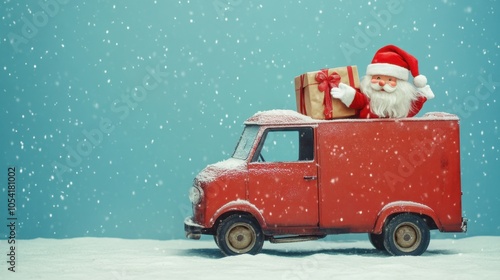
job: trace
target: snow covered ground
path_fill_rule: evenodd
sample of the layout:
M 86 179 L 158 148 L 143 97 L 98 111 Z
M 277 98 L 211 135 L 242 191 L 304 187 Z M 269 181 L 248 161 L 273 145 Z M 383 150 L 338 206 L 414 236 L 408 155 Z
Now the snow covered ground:
M 256 256 L 246 255 L 231 257 L 223 257 L 214 242 L 205 237 L 202 241 L 180 240 L 161 241 L 149 240 L 131 240 L 103 238 L 50 239 L 16 240 L 16 273 L 10 272 L 6 260 L 7 241 L 0 241 L 1 262 L 0 267 L 0 279 L 49 279 L 53 280 L 88 279 L 124 280 L 141 279 L 271 279 L 275 280 L 316 279 L 500 279 L 500 236 L 490 237 L 483 236 L 458 239 L 432 239 L 428 250 L 424 255 L 417 257 L 391 257 L 372 248 L 368 241 L 314 241 L 298 243 L 280 244 L 265 243 L 262 253 Z

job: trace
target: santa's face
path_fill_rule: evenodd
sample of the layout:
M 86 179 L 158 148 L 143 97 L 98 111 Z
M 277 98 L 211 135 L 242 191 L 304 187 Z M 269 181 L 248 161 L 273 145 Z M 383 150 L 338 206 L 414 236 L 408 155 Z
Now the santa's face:
M 384 75 L 373 75 L 371 79 L 371 85 L 374 90 L 383 91 L 390 93 L 394 92 L 396 90 L 397 82 L 397 78 L 392 76 Z
M 417 99 L 417 90 L 409 82 L 395 78 L 391 76 L 379 75 L 375 75 L 371 76 L 367 76 L 363 77 L 360 87 L 362 92 L 368 96 L 370 100 L 370 109 L 372 112 L 380 117 L 402 118 L 407 116 L 411 108 L 413 101 Z

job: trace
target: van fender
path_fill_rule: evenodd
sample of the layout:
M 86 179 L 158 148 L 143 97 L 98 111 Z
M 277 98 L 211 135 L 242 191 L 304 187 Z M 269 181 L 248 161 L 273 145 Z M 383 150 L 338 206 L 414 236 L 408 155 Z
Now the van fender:
M 425 215 L 429 217 L 433 220 L 439 230 L 442 226 L 441 223 L 436 214 L 434 210 L 428 206 L 423 204 L 410 201 L 396 201 L 388 204 L 384 206 L 378 214 L 373 233 L 378 234 L 382 234 L 383 227 L 386 221 L 391 215 L 401 213 L 412 213 L 420 215 Z
M 254 205 L 247 201 L 238 199 L 225 204 L 214 213 L 209 221 L 209 227 L 213 227 L 215 223 L 220 217 L 226 213 L 231 212 L 243 212 L 251 214 L 257 221 L 260 225 L 262 229 L 266 228 L 266 224 L 263 216 L 259 209 Z

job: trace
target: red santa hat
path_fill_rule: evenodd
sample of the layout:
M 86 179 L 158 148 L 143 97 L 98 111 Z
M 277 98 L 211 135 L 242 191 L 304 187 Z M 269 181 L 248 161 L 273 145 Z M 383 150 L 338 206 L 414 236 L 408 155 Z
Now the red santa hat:
M 419 88 L 424 87 L 427 83 L 427 78 L 423 75 L 419 75 L 418 64 L 418 60 L 410 54 L 396 46 L 392 45 L 387 45 L 378 50 L 374 56 L 371 64 L 368 65 L 366 74 L 371 76 L 376 75 L 385 75 L 392 76 L 405 81 L 408 81 L 410 71 L 412 75 L 414 85 Z

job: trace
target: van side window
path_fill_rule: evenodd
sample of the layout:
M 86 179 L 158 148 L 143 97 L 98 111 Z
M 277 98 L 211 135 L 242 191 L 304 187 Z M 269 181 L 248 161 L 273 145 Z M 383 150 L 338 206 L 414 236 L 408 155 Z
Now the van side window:
M 269 129 L 265 131 L 258 148 L 252 160 L 255 162 L 283 162 L 306 161 L 310 161 L 314 159 L 314 137 L 313 128 L 309 127 L 302 127 L 298 128 L 274 129 Z

